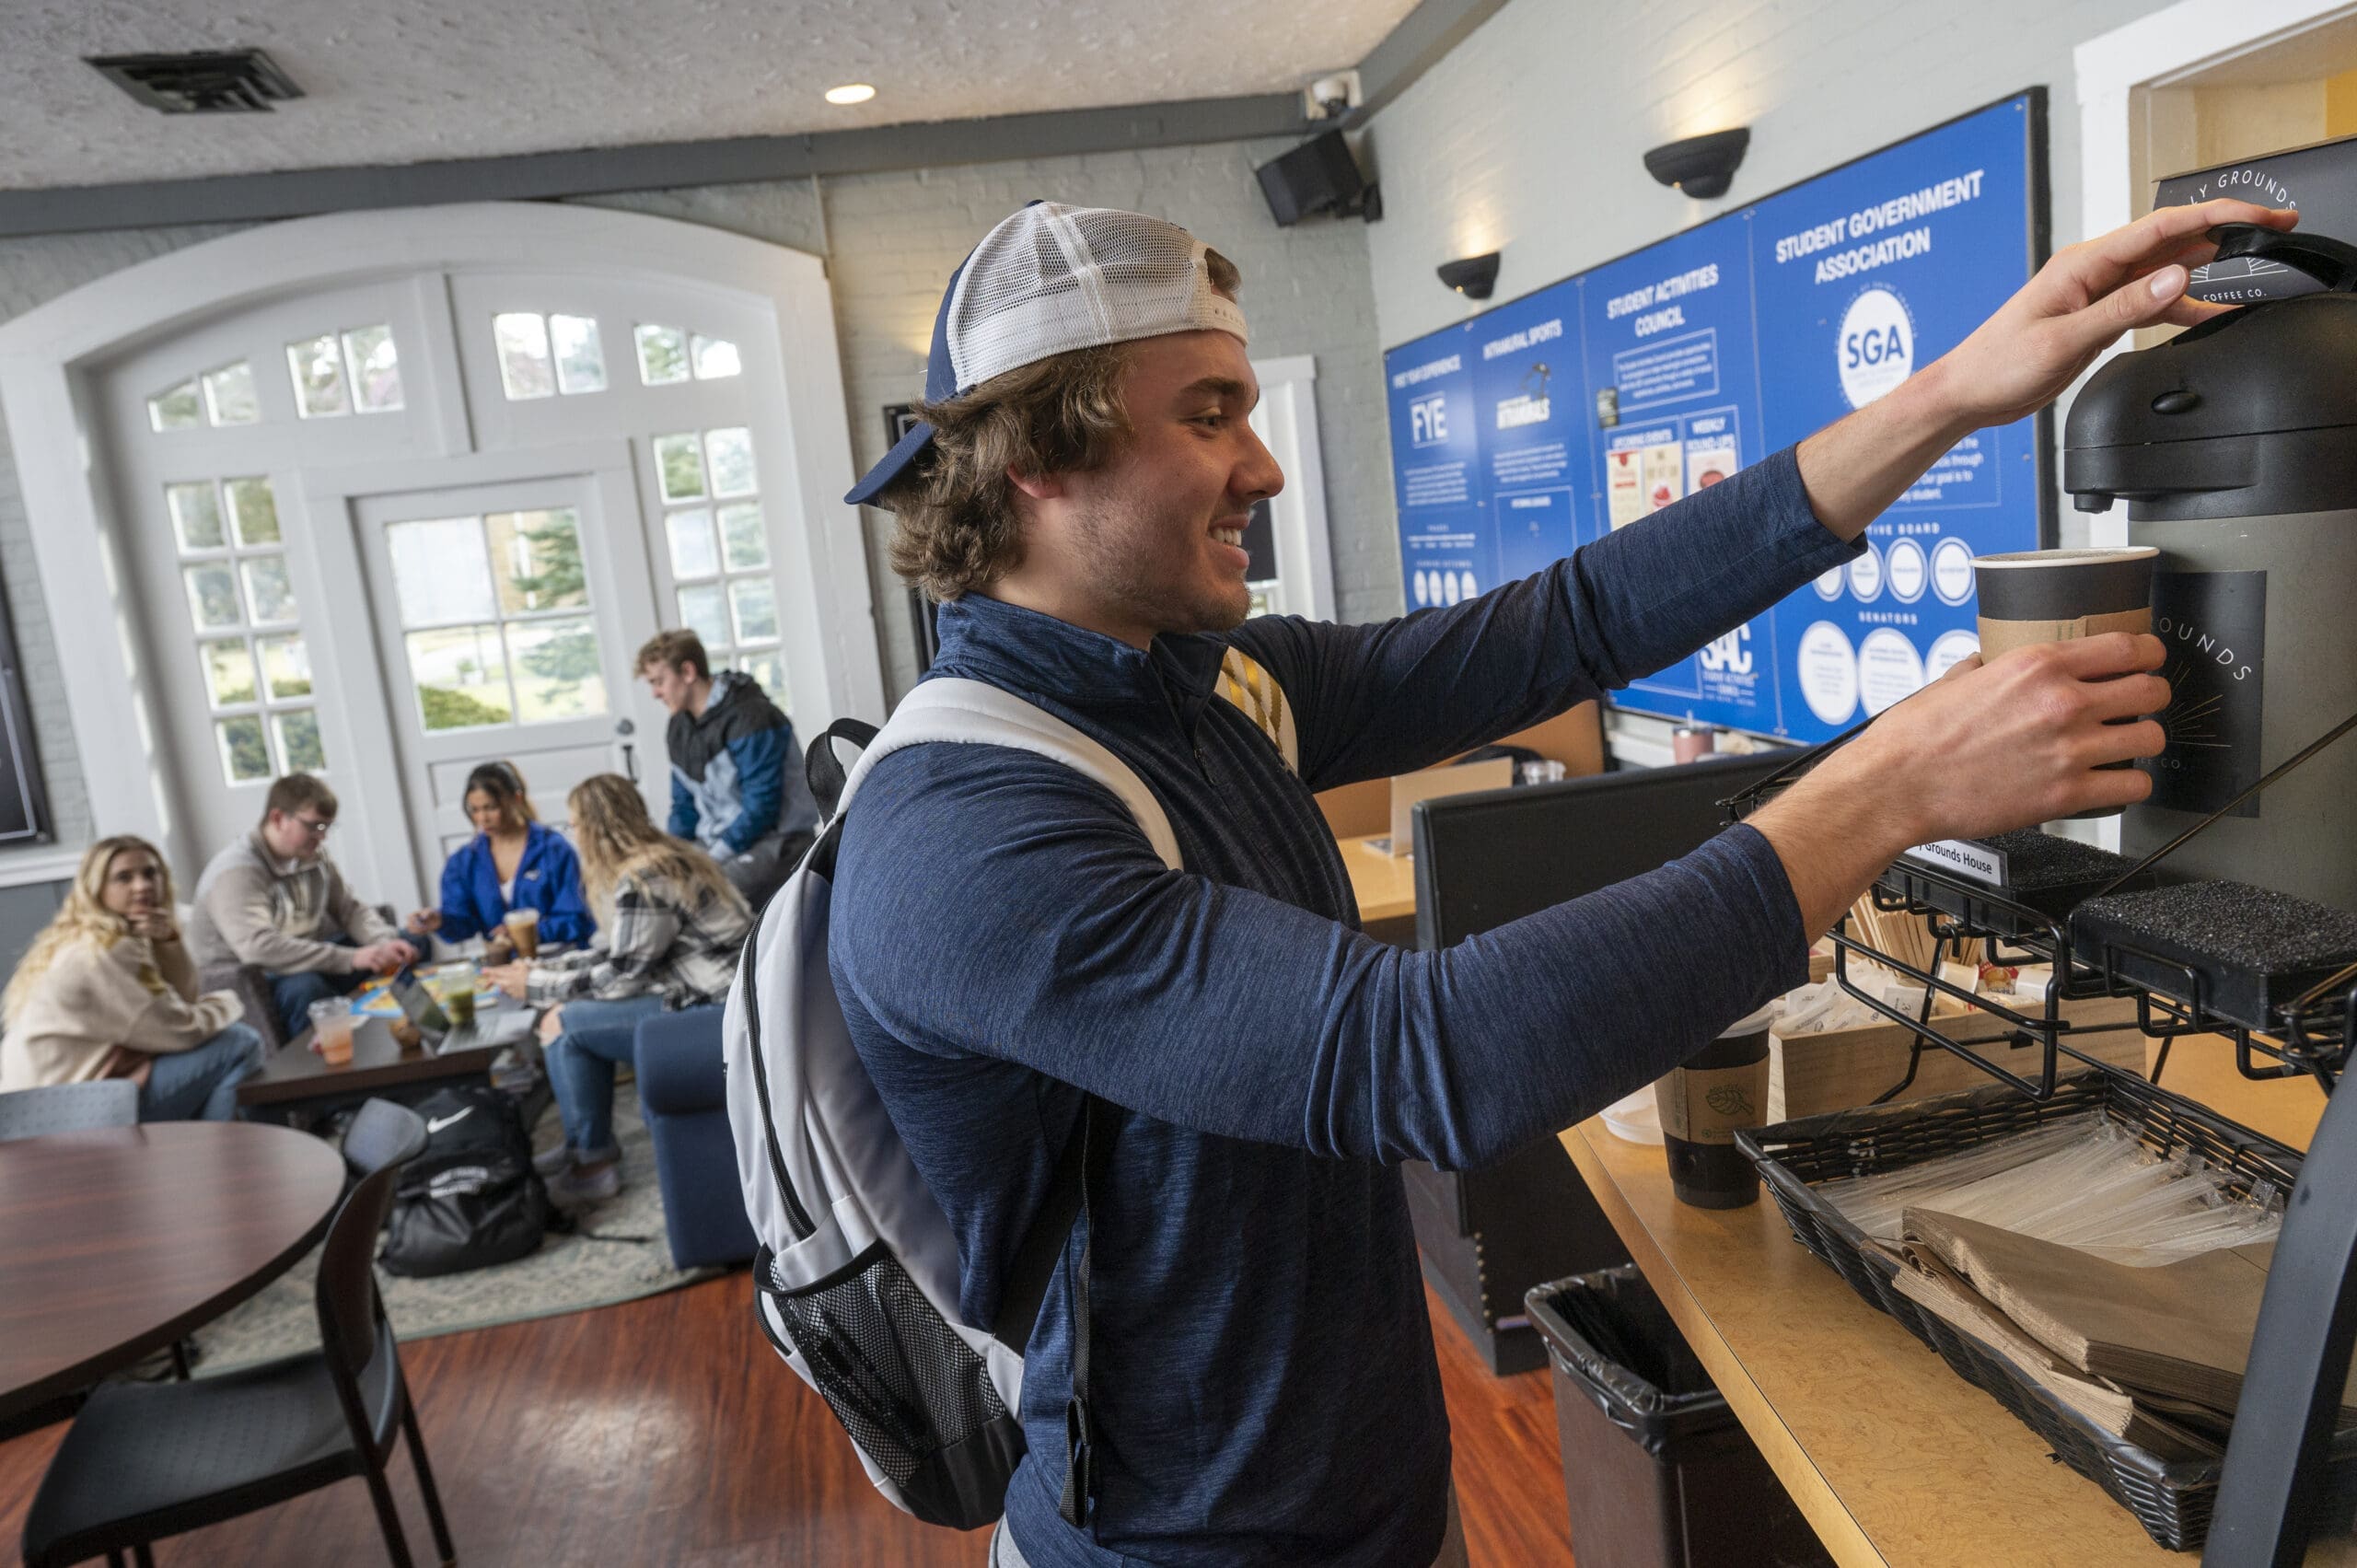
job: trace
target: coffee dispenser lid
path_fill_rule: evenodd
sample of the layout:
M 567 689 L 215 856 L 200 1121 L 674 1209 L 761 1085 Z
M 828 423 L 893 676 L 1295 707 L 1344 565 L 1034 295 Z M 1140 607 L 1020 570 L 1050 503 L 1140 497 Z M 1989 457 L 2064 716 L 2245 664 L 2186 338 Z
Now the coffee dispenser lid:
M 2063 483 L 2082 510 L 2105 511 L 2116 496 L 2131 499 L 2135 518 L 2238 517 L 2357 507 L 2357 459 L 2349 433 L 2357 424 L 2357 249 L 2316 236 L 2292 237 L 2254 229 L 2235 253 L 2277 260 L 2340 285 L 2327 291 L 2240 308 L 2149 349 L 2119 354 L 2100 368 L 2074 400 L 2065 427 Z

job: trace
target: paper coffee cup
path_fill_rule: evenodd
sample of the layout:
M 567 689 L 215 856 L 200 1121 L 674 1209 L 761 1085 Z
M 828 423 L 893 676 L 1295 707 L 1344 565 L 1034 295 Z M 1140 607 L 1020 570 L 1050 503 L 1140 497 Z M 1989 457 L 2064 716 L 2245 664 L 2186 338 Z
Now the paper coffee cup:
M 1973 559 L 1978 597 L 1978 628 L 1984 662 L 2025 646 L 2091 637 L 2117 632 L 2150 633 L 2152 587 L 2159 550 L 2144 546 L 2014 552 L 1977 557 Z M 2117 816 L 2119 808 L 2099 807 L 2072 814 L 2073 820 Z M 2123 761 L 2099 765 L 2107 770 L 2126 770 L 2132 764 Z
M 1987 662 L 2023 646 L 2091 637 L 2115 632 L 2150 633 L 2153 575 L 2159 551 L 2150 546 L 2111 549 L 2060 550 L 2006 553 L 1974 557 L 1981 656 Z

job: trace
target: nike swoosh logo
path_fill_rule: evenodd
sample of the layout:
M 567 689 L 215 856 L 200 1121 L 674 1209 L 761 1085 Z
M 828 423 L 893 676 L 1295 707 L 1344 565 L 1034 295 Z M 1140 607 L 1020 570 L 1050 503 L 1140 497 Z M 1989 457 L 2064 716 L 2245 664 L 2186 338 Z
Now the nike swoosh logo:
M 463 1120 L 472 1112 L 470 1108 L 447 1117 L 429 1120 L 426 1124 L 426 1129 L 430 1136 Z

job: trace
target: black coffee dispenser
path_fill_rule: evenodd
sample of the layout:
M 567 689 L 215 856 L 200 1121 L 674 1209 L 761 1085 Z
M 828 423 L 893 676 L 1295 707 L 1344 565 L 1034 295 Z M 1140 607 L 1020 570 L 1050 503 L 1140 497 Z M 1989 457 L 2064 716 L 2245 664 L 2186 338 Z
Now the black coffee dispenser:
M 2169 647 L 2168 749 L 2152 763 L 2154 796 L 2124 814 L 2121 849 L 2139 857 L 2189 829 L 2357 708 L 2357 247 L 2330 238 L 2238 226 L 2217 230 L 2220 258 L 2247 257 L 2303 272 L 2325 286 L 2318 292 L 2239 308 L 2147 350 L 2119 354 L 2098 370 L 2074 401 L 2066 424 L 2063 482 L 2080 511 L 2105 512 L 2118 497 L 2129 501 L 2129 542 L 2161 549 L 2154 596 L 2154 629 Z M 2168 856 L 2174 874 L 2238 880 L 2357 911 L 2357 737 L 2328 749 Z

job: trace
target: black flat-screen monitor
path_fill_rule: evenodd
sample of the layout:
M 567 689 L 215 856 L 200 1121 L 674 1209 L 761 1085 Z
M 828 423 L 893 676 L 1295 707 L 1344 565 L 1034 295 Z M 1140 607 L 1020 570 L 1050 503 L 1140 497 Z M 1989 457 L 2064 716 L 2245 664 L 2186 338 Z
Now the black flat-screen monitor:
M 1542 909 L 1654 870 L 1698 848 L 1725 826 L 1724 801 L 1790 762 L 1796 752 L 1786 750 L 1578 778 L 1553 784 L 1444 796 L 1419 802 L 1413 808 L 1418 946 L 1426 950 L 1445 947 Z

